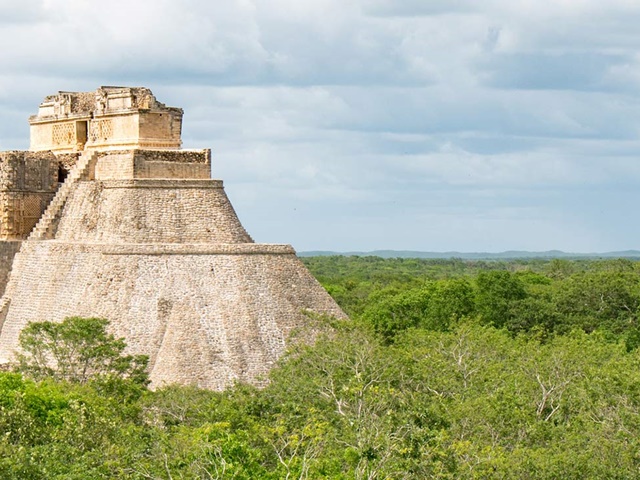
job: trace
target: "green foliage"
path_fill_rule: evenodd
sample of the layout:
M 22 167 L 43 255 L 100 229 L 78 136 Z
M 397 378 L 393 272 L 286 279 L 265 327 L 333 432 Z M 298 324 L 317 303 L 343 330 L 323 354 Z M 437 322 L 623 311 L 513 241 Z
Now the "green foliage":
M 419 327 L 430 330 L 437 330 L 444 331 L 461 319 L 473 314 L 475 310 L 473 287 L 465 278 L 427 282 L 424 286 L 402 290 L 389 287 L 371 298 L 370 305 L 363 311 L 362 318 L 373 326 L 375 330 L 388 340 L 392 339 L 396 334 L 411 327 Z
M 373 257 L 316 257 L 304 259 L 349 316 L 370 326 L 388 341 L 392 341 L 397 334 L 411 327 L 445 331 L 458 323 L 461 319 L 477 317 L 499 328 L 505 328 L 514 334 L 530 334 L 541 338 L 556 334 L 565 334 L 576 328 L 586 331 L 606 330 L 612 339 L 624 339 L 630 350 L 640 345 L 640 323 L 637 312 L 640 307 L 640 265 L 627 259 L 601 260 L 560 260 L 480 261 L 409 259 L 384 259 Z
M 639 268 L 630 261 L 435 262 L 339 258 L 309 261 L 324 272 L 323 281 L 350 310 L 354 321 L 334 322 L 334 330 L 311 346 L 296 346 L 277 364 L 265 389 L 238 384 L 224 392 L 211 392 L 192 387 L 169 386 L 153 392 L 145 390 L 144 383 L 108 358 L 122 353 L 120 341 L 105 333 L 105 321 L 78 323 L 67 332 L 61 327 L 32 327 L 32 357 L 41 359 L 38 368 L 24 368 L 25 375 L 0 372 L 0 478 L 13 479 L 172 479 L 252 478 L 377 479 L 528 479 L 637 478 L 640 465 L 640 337 L 637 314 L 640 307 Z M 98 374 L 89 380 L 82 371 Z
M 527 294 L 521 280 L 516 276 L 507 271 L 494 271 L 490 272 L 482 272 L 476 277 L 477 293 L 477 298 L 476 302 L 478 312 L 484 321 L 500 328 L 510 325 L 514 319 L 513 307 L 517 302 L 526 298 Z
M 425 288 L 414 288 L 398 293 L 385 296 L 372 303 L 364 312 L 362 317 L 373 326 L 375 330 L 384 336 L 385 338 L 390 339 L 398 332 L 418 325 L 427 313 L 429 302 L 429 291 Z
M 102 386 L 107 390 L 117 388 L 117 379 L 128 378 L 141 385 L 148 383 L 146 370 L 148 357 L 140 355 L 135 356 L 122 354 L 126 346 L 123 339 L 117 339 L 106 331 L 109 322 L 105 319 L 93 318 L 69 317 L 60 323 L 50 322 L 32 322 L 22 330 L 19 339 L 22 352 L 18 357 L 19 371 L 35 379 L 51 378 L 84 384 L 92 378 L 102 377 Z
M 492 261 L 464 261 L 460 259 L 418 259 L 404 258 L 386 259 L 370 256 L 330 256 L 326 257 L 302 257 L 303 262 L 336 300 L 349 316 L 359 316 L 369 305 L 370 297 L 382 289 L 390 287 L 402 289 L 420 286 L 426 281 L 467 278 L 473 277 L 480 272 L 505 270 L 515 272 L 526 270 L 543 273 L 547 268 L 547 262 L 542 260 Z M 574 262 L 576 271 L 589 268 L 587 262 Z
M 452 479 L 501 478 L 634 478 L 640 465 L 637 453 L 640 443 L 640 355 L 598 333 L 575 332 L 555 337 L 541 344 L 535 338 L 515 337 L 490 325 L 462 321 L 445 331 L 411 328 L 397 334 L 393 345 L 384 345 L 366 331 L 349 322 L 312 346 L 294 348 L 272 373 L 270 384 L 262 390 L 240 384 L 225 392 L 209 392 L 190 387 L 168 387 L 133 400 L 137 408 L 128 408 L 120 400 L 102 395 L 95 385 L 47 381 L 36 383 L 17 374 L 0 373 L 0 477 L 10 479 L 66 478 L 77 479 L 110 478 L 136 479 L 151 478 L 332 478 L 431 478 Z
M 640 306 L 640 277 L 634 272 L 619 272 L 604 271 L 573 275 L 563 282 L 563 288 L 557 291 L 554 299 L 559 313 L 563 316 L 566 330 L 577 326 L 589 332 L 599 328 L 605 328 L 619 334 L 630 327 L 637 327 L 637 313 Z
M 144 449 L 145 437 L 141 428 L 133 420 L 130 407 L 117 398 L 106 397 L 88 385 L 73 384 L 48 380 L 38 383 L 24 379 L 19 374 L 1 373 L 0 379 L 0 479 L 34 479 L 51 478 L 80 479 L 103 478 L 122 478 L 123 464 L 132 460 L 128 453 Z

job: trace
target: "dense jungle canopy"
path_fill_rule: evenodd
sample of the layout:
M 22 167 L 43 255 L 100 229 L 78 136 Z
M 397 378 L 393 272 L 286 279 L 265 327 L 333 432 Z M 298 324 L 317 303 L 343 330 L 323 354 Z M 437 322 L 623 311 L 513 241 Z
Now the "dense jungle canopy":
M 344 323 L 310 315 L 309 322 L 324 322 L 333 328 L 313 346 L 295 346 L 272 371 L 267 388 L 259 389 L 240 384 L 222 393 L 175 386 L 149 392 L 142 369 L 144 359 L 124 356 L 122 342 L 104 333 L 104 320 L 78 319 L 66 329 L 36 323 L 22 339 L 34 353 L 17 363 L 15 371 L 0 372 L 0 478 L 7 479 L 214 479 L 218 478 L 257 479 L 403 479 L 426 478 L 459 479 L 575 479 L 598 478 L 621 479 L 640 478 L 640 264 L 629 260 L 543 260 L 485 261 L 392 259 L 335 256 L 304 258 L 306 265 L 352 319 Z M 43 349 L 59 353 L 55 369 L 35 361 L 47 357 Z

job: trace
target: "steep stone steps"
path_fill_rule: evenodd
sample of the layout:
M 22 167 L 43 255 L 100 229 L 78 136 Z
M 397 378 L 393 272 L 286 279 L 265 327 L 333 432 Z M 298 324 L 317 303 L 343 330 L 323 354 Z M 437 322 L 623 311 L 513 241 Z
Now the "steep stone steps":
M 28 240 L 43 240 L 53 238 L 55 223 L 59 216 L 65 203 L 71 192 L 73 187 L 87 172 L 90 166 L 97 158 L 97 152 L 85 152 L 80 157 L 77 163 L 70 172 L 62 185 L 30 234 Z

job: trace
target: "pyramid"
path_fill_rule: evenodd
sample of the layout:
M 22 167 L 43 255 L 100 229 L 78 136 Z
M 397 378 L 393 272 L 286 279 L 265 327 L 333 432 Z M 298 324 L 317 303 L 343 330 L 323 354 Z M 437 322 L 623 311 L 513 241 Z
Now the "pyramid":
M 181 149 L 182 109 L 164 106 L 147 88 L 103 87 L 94 92 L 62 92 L 45 98 L 36 115 L 30 117 L 31 142 L 29 151 L 0 152 L 0 316 L 0 362 L 11 361 L 18 347 L 19 332 L 31 321 L 60 321 L 69 316 L 108 318 L 112 333 L 126 341 L 130 353 L 148 354 L 152 387 L 175 383 L 220 390 L 239 380 L 259 385 L 291 342 L 312 341 L 323 327 L 314 314 L 345 318 L 344 313 L 298 259 L 291 245 L 255 243 L 241 224 L 219 180 L 211 179 L 211 151 Z

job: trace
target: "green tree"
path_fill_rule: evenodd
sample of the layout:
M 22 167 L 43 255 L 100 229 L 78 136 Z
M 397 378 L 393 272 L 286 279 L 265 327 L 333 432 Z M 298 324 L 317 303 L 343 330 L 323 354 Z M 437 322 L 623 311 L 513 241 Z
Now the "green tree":
M 637 315 L 640 304 L 640 277 L 634 272 L 616 271 L 600 271 L 574 275 L 558 285 L 554 296 L 557 310 L 562 315 L 564 322 L 564 330 L 569 331 L 574 328 L 580 328 L 588 332 L 597 329 L 606 329 L 615 333 L 621 333 L 629 329 L 636 329 L 638 325 Z
M 19 339 L 22 352 L 18 356 L 18 370 L 28 376 L 38 380 L 48 377 L 78 383 L 85 383 L 92 378 L 99 377 L 111 379 L 129 379 L 138 384 L 145 385 L 149 382 L 146 370 L 149 358 L 145 355 L 124 355 L 126 345 L 123 339 L 118 339 L 107 332 L 108 320 L 97 318 L 67 317 L 62 323 L 48 322 L 31 322 L 21 333 Z
M 456 279 L 442 280 L 435 282 L 431 285 L 428 309 L 424 318 L 419 324 L 420 327 L 432 330 L 439 330 L 443 331 L 448 329 L 463 318 L 474 314 L 475 310 L 474 293 L 471 284 L 464 278 L 454 278 Z
M 521 280 L 515 275 L 506 271 L 491 271 L 489 272 L 482 272 L 476 277 L 477 295 L 477 300 L 476 300 L 478 312 L 484 321 L 499 328 L 507 326 L 508 327 L 514 318 L 514 314 L 513 310 L 518 301 L 520 301 L 527 297 L 527 293 Z
M 390 286 L 371 296 L 368 306 L 361 317 L 387 340 L 392 340 L 397 333 L 412 327 L 417 327 L 429 330 L 445 331 L 461 319 L 471 315 L 475 312 L 474 294 L 471 284 L 464 278 L 459 278 L 427 282 L 419 287 L 409 288 L 396 285 Z

